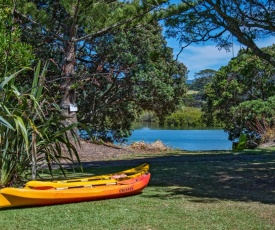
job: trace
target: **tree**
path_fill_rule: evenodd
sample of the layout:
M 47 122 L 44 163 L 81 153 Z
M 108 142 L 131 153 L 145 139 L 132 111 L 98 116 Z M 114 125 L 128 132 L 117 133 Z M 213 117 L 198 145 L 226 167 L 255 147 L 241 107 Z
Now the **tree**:
M 232 59 L 227 66 L 222 67 L 215 75 L 211 83 L 207 85 L 204 92 L 206 100 L 204 107 L 205 117 L 208 123 L 209 124 L 213 123 L 214 119 L 217 119 L 224 124 L 225 130 L 232 134 L 232 138 L 238 136 L 243 129 L 249 130 L 247 123 L 248 120 L 252 120 L 251 114 L 252 110 L 243 108 L 253 108 L 254 103 L 253 116 L 254 122 L 261 117 L 270 117 L 273 111 L 267 106 L 256 106 L 270 101 L 275 92 L 274 82 L 275 83 L 274 73 L 275 74 L 273 66 L 265 61 L 262 60 L 254 54 L 245 50 L 241 50 L 236 58 Z M 275 45 L 267 48 L 263 48 L 263 51 L 272 55 L 274 54 Z M 269 103 L 270 107 L 273 103 Z
M 82 67 L 79 64 L 81 60 L 78 55 L 81 54 L 82 50 L 92 45 L 92 42 L 110 32 L 129 28 L 150 18 L 147 13 L 159 7 L 159 3 L 152 1 L 141 2 L 139 1 L 126 2 L 97 0 L 99 1 L 81 0 L 27 0 L 16 2 L 16 10 L 15 10 L 17 21 L 23 29 L 25 41 L 33 45 L 38 57 L 42 57 L 51 58 L 55 64 L 59 73 L 58 79 L 61 75 L 62 81 L 59 89 L 64 91 L 61 96 L 61 106 L 65 124 L 75 123 L 77 119 L 75 111 L 70 111 L 70 106 L 76 104 L 76 96 L 77 82 L 83 81 L 90 76 L 78 74 Z M 82 60 L 86 62 L 85 56 Z
M 177 110 L 170 115 L 166 117 L 165 121 L 165 125 L 172 127 L 203 127 L 205 126 L 202 121 L 202 113 L 200 108 L 188 107 L 184 107 L 182 108 Z
M 0 3 L 1 8 L 0 9 L 0 68 L 0 72 L 2 77 L 6 76 L 19 70 L 24 67 L 30 66 L 32 61 L 34 57 L 31 46 L 27 44 L 22 42 L 20 38 L 21 34 L 20 28 L 14 24 L 13 12 L 13 8 L 12 3 L 1 0 Z
M 209 69 L 204 69 L 206 70 L 202 70 L 197 73 L 195 73 L 195 78 L 193 82 L 189 88 L 190 89 L 192 90 L 203 91 L 205 85 L 209 83 L 216 72 L 215 70 Z
M 243 102 L 234 108 L 232 108 L 232 112 L 236 126 L 230 130 L 230 133 L 233 138 L 240 135 L 241 132 L 246 132 L 249 140 L 254 145 L 251 145 L 255 147 L 260 144 L 265 144 L 269 142 L 272 145 L 274 145 L 275 135 L 275 125 L 274 121 L 275 117 L 275 112 L 274 108 L 275 104 L 275 98 L 274 96 L 264 100 L 260 99 L 248 101 Z
M 215 41 L 219 47 L 229 50 L 232 45 L 232 37 L 236 37 L 238 41 L 250 49 L 254 53 L 261 58 L 265 60 L 273 66 L 275 66 L 275 60 L 273 56 L 258 47 L 256 43 L 257 40 L 274 36 L 275 32 L 275 17 L 274 13 L 275 9 L 275 1 L 251 0 L 240 0 L 242 1 L 231 0 L 227 1 L 223 0 L 206 0 L 198 1 L 182 0 L 179 5 L 172 5 L 169 10 L 163 13 L 158 16 L 167 19 L 165 24 L 168 28 L 167 32 L 168 36 L 177 37 L 181 43 L 186 43 L 186 47 L 192 43 L 203 42 L 210 40 Z
M 115 139 L 128 136 L 131 129 L 131 123 L 139 112 L 143 110 L 147 110 L 154 111 L 161 120 L 164 116 L 173 111 L 180 102 L 185 91 L 186 69 L 184 65 L 173 60 L 172 50 L 167 46 L 162 34 L 162 30 L 156 21 L 150 24 L 135 27 L 125 31 L 113 33 L 109 33 L 99 38 L 92 43 L 94 50 L 87 49 L 94 55 L 86 54 L 86 64 L 85 66 L 87 73 L 95 73 L 92 78 L 87 79 L 81 87 L 81 93 L 79 93 L 80 109 L 79 117 L 80 121 L 88 125 L 101 137 L 108 136 Z
M 205 85 L 211 82 L 214 75 L 216 71 L 211 69 L 204 69 L 206 70 L 202 70 L 195 74 L 195 78 L 192 82 L 192 84 L 188 85 L 188 90 L 190 90 L 188 94 L 184 96 L 184 103 L 186 106 L 197 107 L 201 108 L 204 99 L 203 97 L 203 93 Z

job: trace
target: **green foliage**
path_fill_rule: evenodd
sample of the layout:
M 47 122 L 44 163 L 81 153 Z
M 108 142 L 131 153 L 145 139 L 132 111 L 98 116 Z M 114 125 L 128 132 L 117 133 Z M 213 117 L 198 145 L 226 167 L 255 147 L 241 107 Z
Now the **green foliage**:
M 63 127 L 60 120 L 60 110 L 53 100 L 42 96 L 43 82 L 45 79 L 46 65 L 42 71 L 39 63 L 35 71 L 32 87 L 28 92 L 20 92 L 16 86 L 16 79 L 24 69 L 8 77 L 2 77 L 1 88 L 0 94 L 2 99 L 0 103 L 0 168 L 0 186 L 6 186 L 17 185 L 22 179 L 30 173 L 30 167 L 33 167 L 33 173 L 36 173 L 34 166 L 38 165 L 47 164 L 51 173 L 51 163 L 58 163 L 61 167 L 60 160 L 63 158 L 70 160 L 74 155 L 77 156 L 76 149 L 67 136 L 67 131 L 74 127 Z M 68 157 L 62 156 L 62 150 L 66 150 L 69 152 Z
M 19 70 L 24 67 L 29 66 L 34 57 L 32 53 L 32 49 L 31 46 L 25 43 L 21 42 L 21 32 L 18 26 L 14 24 L 14 20 L 12 12 L 12 8 L 11 3 L 1 1 L 0 4 L 0 55 L 0 71 L 1 75 L 7 74 L 11 74 Z
M 212 82 L 205 87 L 204 93 L 206 98 L 206 102 L 203 109 L 207 123 L 210 124 L 216 119 L 224 124 L 227 131 L 230 132 L 232 139 L 239 136 L 240 132 L 244 129 L 249 130 L 245 122 L 261 117 L 270 118 L 274 117 L 273 102 L 273 96 L 275 92 L 274 77 L 274 68 L 269 64 L 259 58 L 255 55 L 248 51 L 241 50 L 237 58 L 231 60 L 227 66 L 221 68 L 215 75 Z M 265 51 L 273 55 L 275 47 L 273 45 L 272 47 L 264 48 Z
M 249 133 L 254 133 L 261 137 L 254 141 L 258 144 L 269 142 L 273 142 L 275 140 L 274 131 L 275 103 L 275 96 L 269 98 L 265 101 L 260 99 L 256 100 L 246 101 L 241 103 L 237 106 L 232 109 L 232 113 L 234 117 L 235 123 L 238 129 L 232 125 L 231 132 L 232 133 L 237 130 L 244 129 Z M 237 133 L 235 136 L 239 134 Z
M 44 61 L 50 58 L 55 65 L 50 67 L 51 77 L 54 82 L 59 76 L 64 77 L 64 82 L 56 81 L 55 97 L 60 99 L 64 119 L 71 121 L 76 119 L 70 119 L 73 115 L 67 113 L 70 104 L 78 103 L 79 112 L 78 119 L 84 123 L 98 135 L 107 138 L 110 133 L 116 139 L 130 135 L 131 123 L 142 109 L 149 109 L 155 112 L 162 122 L 165 115 L 174 110 L 185 92 L 185 83 L 186 67 L 174 60 L 171 49 L 167 47 L 162 34 L 161 28 L 149 12 L 160 8 L 165 1 L 157 2 L 153 0 L 145 1 L 93 1 L 88 0 L 50 1 L 32 1 L 24 0 L 17 4 L 17 15 L 21 20 L 20 25 L 23 29 L 22 38 L 34 47 L 35 54 Z
M 185 92 L 186 67 L 174 60 L 171 49 L 167 47 L 164 39 L 161 34 L 160 26 L 156 22 L 152 25 L 140 26 L 124 32 L 112 33 L 97 39 L 93 44 L 96 47 L 94 53 L 89 50 L 82 55 L 90 58 L 89 64 L 82 62 L 83 68 L 88 71 L 83 74 L 95 73 L 91 77 L 83 81 L 79 95 L 80 121 L 90 126 L 91 129 L 104 135 L 112 133 L 114 139 L 125 137 L 130 134 L 131 124 L 142 110 L 151 110 L 161 119 L 174 110 L 180 103 Z M 89 52 L 93 53 L 88 55 Z
M 157 122 L 158 119 L 157 118 L 156 114 L 154 112 L 150 111 L 142 111 L 141 115 L 139 115 L 139 116 L 136 120 L 140 122 Z
M 201 95 L 196 91 L 188 91 L 188 93 L 184 96 L 183 100 L 183 104 L 188 107 L 193 107 L 200 108 L 201 106 L 202 101 L 201 100 Z
M 72 54 L 78 56 L 78 50 L 81 54 L 84 42 L 92 43 L 96 39 L 110 32 L 126 31 L 134 26 L 146 24 L 152 20 L 153 16 L 149 14 L 150 10 L 161 7 L 162 2 L 150 1 L 110 1 L 108 2 L 100 0 L 93 1 L 89 0 L 68 0 L 56 1 L 52 0 L 48 1 L 38 1 L 22 0 L 17 2 L 16 7 L 16 16 L 22 20 L 18 21 L 23 29 L 23 39 L 34 47 L 35 54 L 41 59 L 46 59 L 53 58 L 59 69 L 63 62 L 70 45 L 74 45 L 76 53 Z M 26 20 L 27 17 L 32 20 Z M 77 72 L 80 70 L 76 67 Z
M 192 80 L 192 83 L 187 85 L 188 87 L 188 91 L 186 95 L 184 96 L 183 101 L 184 105 L 188 107 L 191 107 L 202 108 L 203 103 L 205 103 L 204 94 L 204 90 L 205 86 L 211 82 L 214 75 L 216 71 L 211 69 L 204 69 L 206 70 L 202 70 L 195 74 L 195 78 L 196 79 Z M 217 126 L 214 123 L 210 125 L 213 126 Z
M 202 70 L 195 74 L 195 78 L 192 83 L 189 87 L 190 90 L 193 90 L 202 92 L 206 84 L 210 83 L 212 79 L 213 76 L 215 75 L 216 71 L 211 69 L 204 69 L 206 70 Z
M 176 111 L 170 115 L 165 118 L 165 124 L 166 126 L 179 127 L 201 127 L 205 126 L 202 121 L 202 114 L 201 109 L 192 107 L 183 107 L 185 108 Z

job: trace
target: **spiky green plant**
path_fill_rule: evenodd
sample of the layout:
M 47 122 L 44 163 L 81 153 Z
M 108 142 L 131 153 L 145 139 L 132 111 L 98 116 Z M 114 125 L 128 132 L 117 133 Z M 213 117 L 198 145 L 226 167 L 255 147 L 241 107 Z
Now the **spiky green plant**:
M 66 127 L 62 125 L 59 106 L 55 103 L 54 99 L 43 95 L 43 90 L 47 89 L 43 85 L 47 67 L 46 64 L 42 70 L 40 62 L 36 68 L 31 89 L 26 92 L 20 92 L 16 85 L 16 78 L 23 70 L 21 70 L 8 77 L 4 77 L 0 86 L 0 95 L 2 99 L 0 103 L 0 186 L 9 186 L 18 184 L 22 178 L 32 171 L 32 178 L 35 179 L 37 172 L 36 168 L 37 164 L 44 164 L 48 166 L 50 173 L 52 173 L 52 163 L 55 163 L 62 168 L 61 159 L 72 160 L 74 155 L 79 160 L 75 146 L 72 142 L 72 138 L 76 139 L 73 130 L 77 124 Z M 64 150 L 69 153 L 66 157 L 63 154 Z M 68 132 L 72 132 L 69 139 Z

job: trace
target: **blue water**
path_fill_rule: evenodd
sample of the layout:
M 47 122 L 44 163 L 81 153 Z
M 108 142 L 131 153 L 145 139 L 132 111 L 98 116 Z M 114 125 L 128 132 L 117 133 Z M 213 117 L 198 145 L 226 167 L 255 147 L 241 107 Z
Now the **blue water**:
M 161 140 L 165 145 L 173 148 L 193 151 L 206 150 L 228 150 L 232 149 L 232 142 L 228 140 L 228 134 L 221 130 L 168 130 L 145 128 L 140 128 L 142 129 L 137 129 L 133 131 L 132 135 L 128 139 L 128 143 L 139 141 L 144 141 L 147 143 L 151 143 L 157 140 Z

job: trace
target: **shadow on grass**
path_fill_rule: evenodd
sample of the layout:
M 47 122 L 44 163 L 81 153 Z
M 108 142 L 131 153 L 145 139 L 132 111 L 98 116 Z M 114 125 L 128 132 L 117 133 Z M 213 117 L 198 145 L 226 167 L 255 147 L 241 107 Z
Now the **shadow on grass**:
M 147 196 L 152 197 L 158 197 L 161 199 L 175 199 L 181 196 L 188 199 L 193 202 L 214 202 L 220 200 L 250 201 L 271 204 L 275 204 L 275 154 L 270 152 L 265 151 L 260 153 L 253 153 L 247 152 L 239 154 L 228 153 L 218 154 L 205 154 L 179 155 L 159 157 L 151 157 L 143 159 L 123 160 L 107 162 L 91 162 L 94 164 L 102 164 L 106 166 L 128 166 L 135 165 L 146 162 L 150 163 L 152 176 L 149 186 L 155 187 L 158 192 Z

